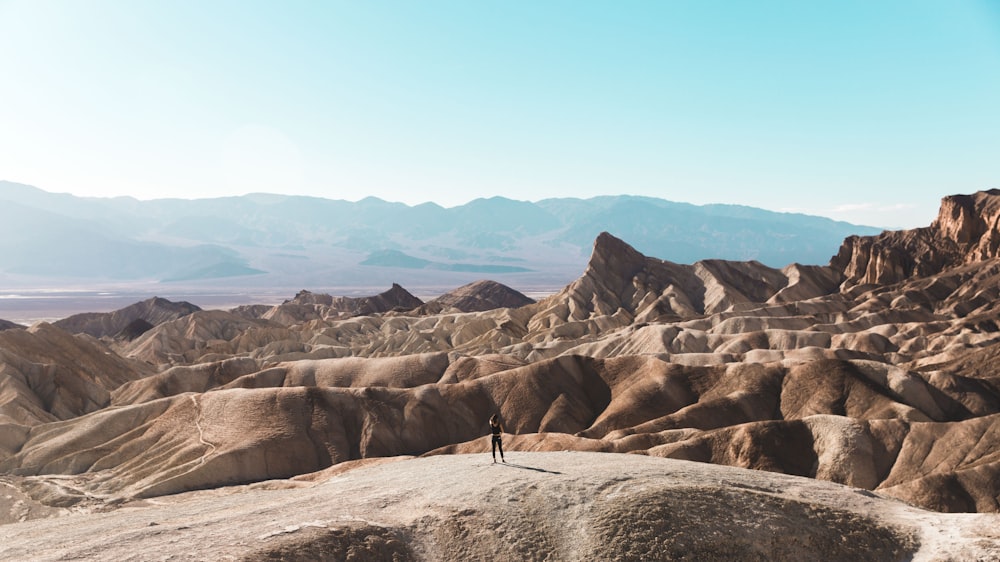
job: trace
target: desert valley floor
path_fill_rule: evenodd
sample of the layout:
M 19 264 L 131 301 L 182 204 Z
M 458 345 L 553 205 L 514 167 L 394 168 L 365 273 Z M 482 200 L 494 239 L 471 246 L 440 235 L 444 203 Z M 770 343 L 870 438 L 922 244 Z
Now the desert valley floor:
M 341 297 L 303 291 L 281 304 L 208 310 L 154 297 L 110 313 L 80 314 L 27 327 L 0 321 L 0 520 L 0 559 L 129 559 L 590 560 L 594 559 L 811 560 L 821 551 L 831 560 L 997 560 L 1000 550 L 1000 190 L 945 197 L 938 218 L 927 228 L 848 238 L 827 266 L 790 265 L 779 270 L 754 262 L 707 260 L 684 266 L 643 255 L 609 233 L 598 235 L 588 267 L 576 281 L 538 303 L 501 283 L 478 281 L 424 303 L 399 285 L 372 297 Z M 487 419 L 498 412 L 505 427 L 506 463 L 491 463 Z

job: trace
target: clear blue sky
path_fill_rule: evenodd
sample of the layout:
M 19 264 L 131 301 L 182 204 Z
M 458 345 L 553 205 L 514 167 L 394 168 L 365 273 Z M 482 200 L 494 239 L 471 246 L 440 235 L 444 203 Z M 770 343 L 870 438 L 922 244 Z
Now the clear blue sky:
M 282 2 L 151 0 L 0 0 L 0 178 L 76 195 L 195 198 L 263 191 L 356 200 L 369 195 L 412 204 L 430 200 L 449 206 L 496 194 L 518 199 L 629 193 L 695 203 L 732 203 L 822 215 L 877 226 L 913 227 L 929 224 L 943 195 L 1000 187 L 1000 1 L 922 0 L 745 2 L 741 1 Z

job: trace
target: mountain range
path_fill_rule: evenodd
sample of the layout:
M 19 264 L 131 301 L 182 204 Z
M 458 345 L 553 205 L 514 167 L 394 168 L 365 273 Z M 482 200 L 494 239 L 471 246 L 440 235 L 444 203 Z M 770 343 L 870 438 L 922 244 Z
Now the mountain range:
M 645 197 L 611 196 L 588 199 L 548 199 L 534 203 L 501 198 L 479 199 L 448 209 L 432 203 L 410 206 L 369 197 L 356 202 L 266 194 L 195 200 L 166 199 L 142 201 L 131 198 L 82 198 L 0 181 L 0 276 L 25 286 L 63 286 L 68 282 L 150 282 L 253 287 L 384 286 L 405 277 L 410 287 L 451 287 L 490 276 L 524 287 L 559 287 L 573 278 L 586 263 L 590 243 L 603 230 L 628 241 L 640 251 L 684 264 L 708 258 L 757 261 L 777 268 L 791 263 L 826 264 L 845 236 L 875 234 L 880 230 L 817 217 L 729 205 L 698 206 Z

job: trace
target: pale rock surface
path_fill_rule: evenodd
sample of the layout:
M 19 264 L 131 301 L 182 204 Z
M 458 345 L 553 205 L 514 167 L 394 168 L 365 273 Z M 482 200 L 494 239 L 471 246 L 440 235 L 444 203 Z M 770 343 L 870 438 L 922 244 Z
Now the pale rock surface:
M 785 475 L 634 455 L 557 452 L 549 453 L 509 453 L 506 463 L 493 464 L 487 455 L 451 455 L 366 465 L 295 481 L 277 481 L 130 503 L 111 513 L 79 514 L 6 525 L 0 555 L 4 560 L 258 560 L 281 559 L 342 560 L 595 560 L 681 559 L 714 560 L 815 560 L 818 552 L 828 561 L 880 560 L 947 561 L 996 559 L 1000 554 L 997 514 L 935 514 L 859 489 Z

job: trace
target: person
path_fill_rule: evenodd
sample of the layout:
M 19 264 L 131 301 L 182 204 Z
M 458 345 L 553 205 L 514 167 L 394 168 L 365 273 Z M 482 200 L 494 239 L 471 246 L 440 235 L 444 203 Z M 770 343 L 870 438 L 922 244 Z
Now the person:
M 492 448 L 493 462 L 496 463 L 496 454 L 497 448 L 499 448 L 502 462 L 505 463 L 504 455 L 502 445 L 502 436 L 503 428 L 499 420 L 498 414 L 493 414 L 489 421 L 490 427 L 492 434 Z

